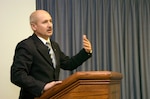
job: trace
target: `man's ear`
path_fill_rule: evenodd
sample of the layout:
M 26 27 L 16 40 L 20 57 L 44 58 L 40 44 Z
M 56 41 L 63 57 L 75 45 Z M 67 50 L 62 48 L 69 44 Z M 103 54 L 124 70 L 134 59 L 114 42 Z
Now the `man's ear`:
M 35 23 L 30 23 L 32 30 L 35 31 L 37 26 L 36 25 Z

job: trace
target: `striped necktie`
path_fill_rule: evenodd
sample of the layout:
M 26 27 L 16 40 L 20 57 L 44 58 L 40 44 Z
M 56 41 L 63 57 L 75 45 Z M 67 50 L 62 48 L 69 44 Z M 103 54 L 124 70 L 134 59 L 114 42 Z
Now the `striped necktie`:
M 48 42 L 46 42 L 46 46 L 48 47 L 48 52 L 50 56 L 51 61 L 53 64 L 52 63 L 53 67 L 55 67 L 54 64 L 54 60 L 50 52 L 52 49 L 51 48 L 51 44 Z

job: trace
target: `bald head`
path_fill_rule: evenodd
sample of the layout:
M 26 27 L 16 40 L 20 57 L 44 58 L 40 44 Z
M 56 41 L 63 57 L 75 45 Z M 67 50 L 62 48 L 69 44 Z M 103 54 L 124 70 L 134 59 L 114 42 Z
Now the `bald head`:
M 30 16 L 30 25 L 32 23 L 36 23 L 37 22 L 39 18 L 41 18 L 43 14 L 46 14 L 50 16 L 50 15 L 47 11 L 43 10 L 37 10 L 33 12 Z
M 43 38 L 47 40 L 48 38 L 52 36 L 53 32 L 53 28 L 52 17 L 51 16 L 47 11 L 43 10 L 37 10 L 33 12 L 30 16 L 30 24 L 33 31 L 36 35 Z

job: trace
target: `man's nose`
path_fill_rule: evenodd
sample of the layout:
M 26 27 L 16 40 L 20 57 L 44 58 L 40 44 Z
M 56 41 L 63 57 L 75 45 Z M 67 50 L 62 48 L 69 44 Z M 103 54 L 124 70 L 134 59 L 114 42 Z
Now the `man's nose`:
M 53 26 L 53 23 L 52 22 L 48 22 L 48 26 Z

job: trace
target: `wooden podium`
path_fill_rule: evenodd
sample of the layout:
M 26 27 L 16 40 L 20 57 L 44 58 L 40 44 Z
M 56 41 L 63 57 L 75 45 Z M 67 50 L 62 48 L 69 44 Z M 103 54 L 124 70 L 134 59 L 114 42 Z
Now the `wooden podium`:
M 121 73 L 106 71 L 88 71 L 86 72 L 77 72 L 70 76 L 62 82 L 62 83 L 55 86 L 50 89 L 42 94 L 41 97 L 35 99 L 120 99 L 120 83 L 122 78 L 122 74 Z

